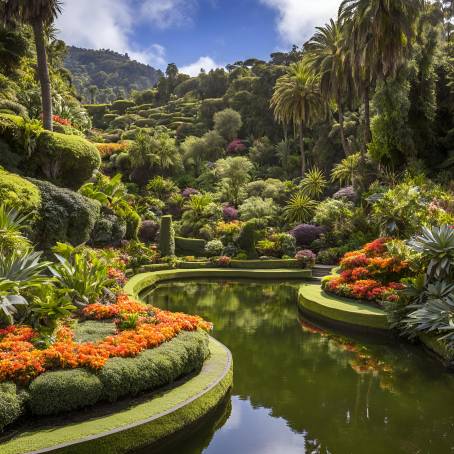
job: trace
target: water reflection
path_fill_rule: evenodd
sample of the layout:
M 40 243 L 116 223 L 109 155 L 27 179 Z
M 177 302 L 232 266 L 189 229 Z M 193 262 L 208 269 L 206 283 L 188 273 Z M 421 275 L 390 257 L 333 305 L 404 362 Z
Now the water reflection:
M 167 284 L 159 287 L 147 298 L 149 302 L 163 308 L 199 314 L 214 323 L 213 335 L 230 348 L 234 358 L 234 386 L 230 413 L 221 427 L 210 419 L 183 441 L 176 441 L 162 452 L 200 453 L 291 453 L 296 452 L 319 453 L 445 453 L 454 451 L 454 377 L 444 372 L 438 364 L 411 346 L 354 341 L 322 330 L 300 319 L 295 303 L 296 287 L 290 284 L 260 284 L 221 282 Z

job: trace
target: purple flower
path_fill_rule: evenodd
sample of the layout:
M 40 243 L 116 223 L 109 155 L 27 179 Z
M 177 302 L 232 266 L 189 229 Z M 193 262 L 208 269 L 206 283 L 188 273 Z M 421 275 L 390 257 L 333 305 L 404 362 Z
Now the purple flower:
M 182 192 L 183 197 L 188 198 L 199 193 L 199 191 L 193 188 L 187 187 Z
M 225 221 L 230 221 L 237 220 L 238 218 L 238 210 L 235 208 L 231 206 L 225 206 L 223 209 L 223 216 Z
M 227 147 L 227 153 L 232 154 L 239 154 L 243 153 L 246 149 L 246 145 L 239 139 L 234 139 Z

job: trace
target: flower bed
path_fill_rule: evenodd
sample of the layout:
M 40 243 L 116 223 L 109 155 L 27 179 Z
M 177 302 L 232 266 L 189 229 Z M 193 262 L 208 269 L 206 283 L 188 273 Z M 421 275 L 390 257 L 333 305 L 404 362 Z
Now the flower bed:
M 208 331 L 212 326 L 199 317 L 165 311 L 137 302 L 124 295 L 118 295 L 116 303 L 111 305 L 93 304 L 86 307 L 83 312 L 86 317 L 99 320 L 113 318 L 117 318 L 120 327 L 123 321 L 129 322 L 130 329 L 120 330 L 115 334 L 97 342 L 75 343 L 73 330 L 68 326 L 62 326 L 56 332 L 56 340 L 49 348 L 39 349 L 32 343 L 39 334 L 31 327 L 13 325 L 0 331 L 0 383 L 6 381 L 14 381 L 20 384 L 26 384 L 41 374 L 49 370 L 85 367 L 94 370 L 100 370 L 110 357 L 135 357 L 144 350 L 153 348 L 173 338 L 182 331 L 194 331 L 200 328 Z
M 405 287 L 399 281 L 409 273 L 409 263 L 391 255 L 387 250 L 386 245 L 390 240 L 389 238 L 380 238 L 364 245 L 362 249 L 346 253 L 340 261 L 340 274 L 326 277 L 322 282 L 322 287 L 325 291 L 342 296 L 379 303 L 383 301 L 396 301 L 398 297 L 398 291 Z

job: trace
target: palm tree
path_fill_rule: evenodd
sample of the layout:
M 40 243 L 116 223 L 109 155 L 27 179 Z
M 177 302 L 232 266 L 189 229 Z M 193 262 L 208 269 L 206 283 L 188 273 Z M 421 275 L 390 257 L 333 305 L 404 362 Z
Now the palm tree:
M 304 47 L 307 52 L 307 59 L 310 65 L 319 76 L 320 82 L 320 90 L 321 94 L 327 103 L 333 100 L 336 102 L 338 111 L 340 135 L 344 152 L 347 156 L 350 152 L 350 147 L 345 137 L 344 128 L 344 99 L 352 99 L 354 86 L 350 55 L 346 46 L 346 41 L 342 32 L 342 27 L 339 20 L 335 21 L 331 18 L 330 22 L 323 27 L 317 27 L 317 31 L 311 39 L 306 43 Z
M 33 30 L 37 56 L 38 77 L 40 82 L 42 99 L 43 123 L 45 129 L 52 130 L 52 105 L 51 88 L 46 50 L 45 29 L 51 24 L 61 11 L 61 4 L 60 0 L 3 0 L 0 4 L 0 19 L 5 23 L 17 22 L 26 24 L 31 26 Z
M 318 84 L 318 79 L 304 60 L 300 62 L 290 65 L 286 74 L 280 77 L 276 82 L 273 95 L 271 101 L 271 107 L 273 108 L 275 119 L 279 122 L 285 125 L 293 123 L 295 129 L 298 129 L 299 133 L 301 160 L 301 173 L 303 177 L 306 170 L 306 160 L 303 135 L 305 127 L 309 127 L 321 113 L 322 107 L 322 99 L 320 95 Z
M 426 0 L 342 0 L 339 11 L 339 16 L 344 28 L 344 33 L 348 40 L 349 48 L 351 52 L 356 81 L 363 95 L 365 110 L 365 140 L 366 144 L 371 141 L 370 122 L 370 91 L 375 79 L 387 79 L 395 75 L 398 69 L 408 56 L 415 33 L 415 25 L 417 17 L 424 7 Z

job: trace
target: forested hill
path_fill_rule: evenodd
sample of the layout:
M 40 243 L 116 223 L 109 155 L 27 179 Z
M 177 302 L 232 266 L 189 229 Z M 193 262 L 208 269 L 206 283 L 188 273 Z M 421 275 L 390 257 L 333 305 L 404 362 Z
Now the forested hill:
M 90 103 L 96 102 L 101 103 L 129 96 L 132 90 L 143 90 L 153 86 L 162 74 L 160 70 L 133 60 L 126 54 L 120 54 L 110 50 L 103 49 L 99 50 L 85 49 L 68 46 L 64 65 L 73 74 L 73 82 L 83 102 Z

